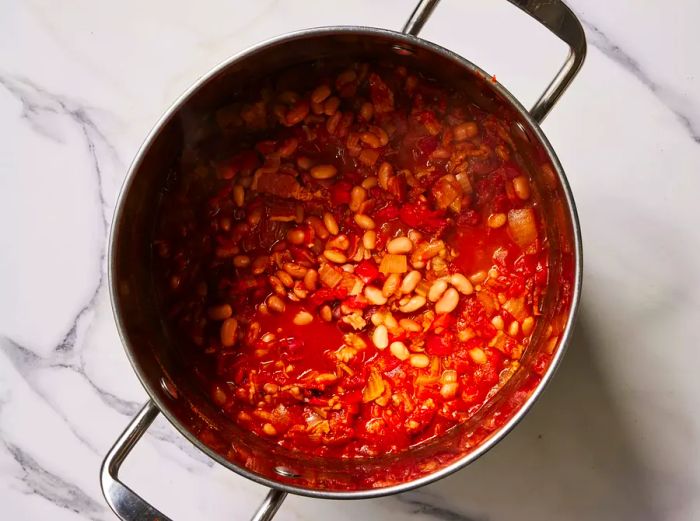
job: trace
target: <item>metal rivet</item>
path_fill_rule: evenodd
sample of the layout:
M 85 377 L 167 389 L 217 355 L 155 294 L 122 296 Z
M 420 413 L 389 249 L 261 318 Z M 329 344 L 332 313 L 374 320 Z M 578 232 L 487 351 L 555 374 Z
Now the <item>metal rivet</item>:
M 393 46 L 392 44 L 392 49 L 398 54 L 404 56 L 408 56 L 413 55 L 415 51 L 410 47 L 405 45 L 395 44 Z
M 177 390 L 174 385 L 170 380 L 165 377 L 161 377 L 160 384 L 163 390 L 173 399 L 177 399 L 178 395 Z
M 291 470 L 286 467 L 282 466 L 278 466 L 274 468 L 274 471 L 278 474 L 285 477 L 296 478 L 298 478 L 302 476 L 298 474 L 297 474 Z

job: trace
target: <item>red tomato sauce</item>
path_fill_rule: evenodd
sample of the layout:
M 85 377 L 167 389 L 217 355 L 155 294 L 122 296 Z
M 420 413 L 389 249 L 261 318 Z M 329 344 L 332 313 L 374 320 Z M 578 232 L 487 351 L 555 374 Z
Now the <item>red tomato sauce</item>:
M 352 458 L 402 451 L 469 419 L 510 379 L 529 344 L 548 276 L 547 246 L 531 180 L 516 160 L 507 121 L 485 113 L 459 95 L 403 68 L 358 65 L 321 77 L 314 88 L 299 92 L 267 89 L 253 102 L 226 107 L 215 114 L 220 140 L 179 171 L 163 197 L 155 245 L 154 273 L 171 328 L 191 353 L 213 402 L 242 427 L 287 448 L 321 456 Z M 243 131 L 258 137 L 244 142 L 226 137 Z

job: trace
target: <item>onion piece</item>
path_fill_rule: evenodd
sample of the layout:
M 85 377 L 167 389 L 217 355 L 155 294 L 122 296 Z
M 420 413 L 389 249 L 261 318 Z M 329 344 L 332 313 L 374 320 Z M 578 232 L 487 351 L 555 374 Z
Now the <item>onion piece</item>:
M 509 234 L 514 242 L 521 248 L 527 252 L 533 247 L 537 239 L 537 232 L 535 216 L 532 208 L 523 208 L 510 210 L 507 217 Z

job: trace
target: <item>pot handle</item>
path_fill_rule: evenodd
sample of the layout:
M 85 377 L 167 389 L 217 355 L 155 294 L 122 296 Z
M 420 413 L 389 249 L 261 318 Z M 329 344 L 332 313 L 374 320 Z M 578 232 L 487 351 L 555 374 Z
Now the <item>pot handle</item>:
M 507 0 L 516 6 L 546 27 L 569 46 L 569 53 L 565 62 L 557 74 L 530 110 L 530 114 L 540 124 L 567 88 L 580 69 L 585 59 L 587 48 L 585 35 L 581 23 L 571 9 L 560 0 Z M 421 0 L 402 30 L 403 33 L 417 36 L 439 1 L 440 0 Z
M 154 402 L 149 400 L 127 427 L 117 440 L 104 459 L 100 473 L 102 492 L 109 506 L 122 521 L 173 521 L 152 506 L 119 480 L 118 473 L 121 465 L 127 456 L 149 427 L 160 411 Z M 250 521 L 268 521 L 272 519 L 286 497 L 287 493 L 277 489 L 271 489 L 264 501 L 252 517 Z

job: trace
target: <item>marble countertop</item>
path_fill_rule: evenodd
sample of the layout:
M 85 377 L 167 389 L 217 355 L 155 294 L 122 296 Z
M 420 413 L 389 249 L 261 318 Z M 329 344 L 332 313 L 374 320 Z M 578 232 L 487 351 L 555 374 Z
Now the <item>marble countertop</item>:
M 581 216 L 585 257 L 584 292 L 573 343 L 551 386 L 524 421 L 497 447 L 467 468 L 440 482 L 399 496 L 346 503 L 289 497 L 276 518 L 289 521 L 352 520 L 536 521 L 545 520 L 700 520 L 700 382 L 696 369 L 700 339 L 700 209 L 700 61 L 699 2 L 681 0 L 671 9 L 663 2 L 571 0 L 586 29 L 590 49 L 584 69 L 543 125 L 568 174 Z M 260 40 L 295 29 L 330 24 L 357 24 L 399 29 L 414 6 L 410 0 L 327 2 L 322 0 L 177 2 L 8 0 L 0 5 L 0 518 L 11 520 L 115 520 L 101 495 L 97 474 L 104 454 L 147 398 L 125 356 L 114 325 L 106 284 L 104 247 L 118 190 L 138 146 L 164 109 L 192 82 L 218 62 Z M 534 101 L 562 60 L 565 50 L 560 42 L 506 2 L 444 0 L 421 35 L 466 56 L 493 74 L 527 105 Z M 175 520 L 245 520 L 265 495 L 264 488 L 215 465 L 160 418 L 124 464 L 123 479 Z

